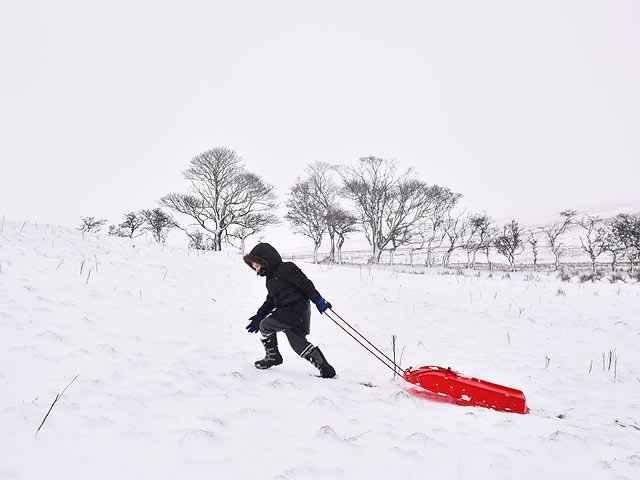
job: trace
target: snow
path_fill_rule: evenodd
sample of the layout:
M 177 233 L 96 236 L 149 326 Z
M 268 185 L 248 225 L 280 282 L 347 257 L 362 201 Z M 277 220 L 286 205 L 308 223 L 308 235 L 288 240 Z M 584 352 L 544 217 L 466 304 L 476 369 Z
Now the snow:
M 246 332 L 245 326 L 265 297 L 264 280 L 252 274 L 236 252 L 197 254 L 169 246 L 161 247 L 142 238 L 131 241 L 44 225 L 4 222 L 0 229 L 0 479 L 227 478 L 292 479 L 410 478 L 501 479 L 640 479 L 640 284 L 632 282 L 563 283 L 552 274 L 497 274 L 427 270 L 418 275 L 380 267 L 344 267 L 298 263 L 336 311 L 390 356 L 392 336 L 397 335 L 403 367 L 431 365 L 449 366 L 463 374 L 523 390 L 532 413 L 520 415 L 430 401 L 408 394 L 408 383 L 392 378 L 392 373 L 330 321 L 313 310 L 311 342 L 318 344 L 339 373 L 333 380 L 314 377 L 314 368 L 292 352 L 283 336 L 279 341 L 285 364 L 265 371 L 254 369 L 253 362 L 264 354 L 257 336 Z M 35 433 L 53 402 L 68 384 L 39 432 Z

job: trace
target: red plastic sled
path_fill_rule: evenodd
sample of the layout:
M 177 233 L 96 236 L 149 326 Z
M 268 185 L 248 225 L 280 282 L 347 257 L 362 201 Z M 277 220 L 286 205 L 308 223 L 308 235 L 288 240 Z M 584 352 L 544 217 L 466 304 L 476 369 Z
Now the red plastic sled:
M 465 376 L 448 368 L 444 368 L 436 366 L 425 366 L 417 369 L 410 367 L 402 374 L 405 380 L 441 397 L 449 397 L 453 399 L 453 403 L 459 405 L 480 406 L 501 411 L 525 414 L 529 412 L 526 403 L 526 399 L 522 391 L 475 378 Z

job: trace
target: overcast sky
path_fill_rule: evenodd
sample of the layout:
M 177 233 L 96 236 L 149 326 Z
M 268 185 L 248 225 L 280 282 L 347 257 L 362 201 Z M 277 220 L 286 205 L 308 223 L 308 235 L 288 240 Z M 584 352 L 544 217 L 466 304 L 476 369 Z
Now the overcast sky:
M 227 146 L 243 157 L 248 168 L 278 187 L 280 198 L 309 162 L 351 163 L 368 154 L 398 160 L 403 166 L 415 166 L 424 180 L 459 191 L 471 209 L 501 219 L 545 218 L 567 208 L 582 208 L 639 201 L 640 139 L 640 2 L 634 1 L 358 1 L 86 1 L 0 1 L 0 214 L 9 219 L 75 226 L 81 216 L 103 217 L 116 224 L 127 211 L 156 207 L 158 198 L 171 191 L 186 191 L 181 173 L 195 155 L 216 146 Z

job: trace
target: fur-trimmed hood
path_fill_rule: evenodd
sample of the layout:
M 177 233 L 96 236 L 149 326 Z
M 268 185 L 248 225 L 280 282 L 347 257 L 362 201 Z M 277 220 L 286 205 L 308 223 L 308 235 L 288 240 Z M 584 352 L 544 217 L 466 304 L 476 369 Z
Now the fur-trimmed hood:
M 251 252 L 243 257 L 244 262 L 253 270 L 252 262 L 259 263 L 262 267 L 258 274 L 262 276 L 269 276 L 282 262 L 282 258 L 276 249 L 268 243 L 260 243 L 251 250 Z

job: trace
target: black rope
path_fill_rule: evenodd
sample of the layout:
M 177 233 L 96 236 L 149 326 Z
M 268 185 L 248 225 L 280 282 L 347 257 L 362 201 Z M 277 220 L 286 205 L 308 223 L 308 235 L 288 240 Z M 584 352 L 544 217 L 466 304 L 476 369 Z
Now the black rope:
M 368 343 L 372 347 L 384 357 L 388 361 L 386 361 L 381 358 L 374 352 L 365 345 L 341 324 L 327 311 L 324 312 L 333 322 L 355 340 L 370 353 L 396 374 L 403 377 L 403 370 L 397 364 L 381 351 L 357 330 L 332 309 L 330 309 L 332 314 L 338 318 L 352 330 Z

